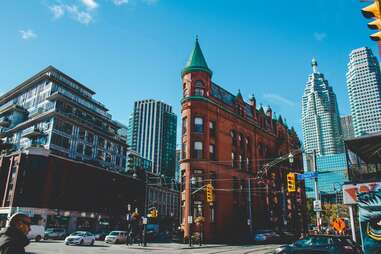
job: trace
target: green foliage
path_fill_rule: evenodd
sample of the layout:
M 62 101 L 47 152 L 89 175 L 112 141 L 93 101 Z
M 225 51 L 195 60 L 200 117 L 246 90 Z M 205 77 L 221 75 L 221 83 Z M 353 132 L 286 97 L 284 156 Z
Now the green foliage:
M 322 225 L 328 226 L 334 218 L 340 217 L 343 218 L 348 218 L 349 216 L 349 212 L 347 206 L 342 204 L 329 204 L 327 203 L 322 205 L 322 210 L 323 210 L 321 214 L 322 218 Z M 313 207 L 313 203 L 314 199 L 307 199 L 306 206 L 307 204 L 307 208 L 308 224 L 311 225 L 315 225 L 316 223 L 316 212 L 314 212 Z

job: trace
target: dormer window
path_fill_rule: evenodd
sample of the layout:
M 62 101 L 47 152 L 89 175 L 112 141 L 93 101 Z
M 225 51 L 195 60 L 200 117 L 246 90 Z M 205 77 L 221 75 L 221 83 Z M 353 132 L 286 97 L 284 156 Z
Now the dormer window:
M 201 80 L 197 80 L 195 83 L 195 87 L 194 94 L 196 96 L 204 96 L 204 84 Z

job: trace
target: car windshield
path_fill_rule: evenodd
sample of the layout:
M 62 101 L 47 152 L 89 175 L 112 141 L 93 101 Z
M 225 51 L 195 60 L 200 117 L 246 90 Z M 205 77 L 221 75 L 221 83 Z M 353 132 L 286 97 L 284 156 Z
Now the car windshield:
M 85 232 L 75 232 L 70 235 L 72 236 L 85 236 Z
M 115 231 L 112 232 L 108 235 L 114 236 L 119 235 L 119 232 Z
M 326 246 L 331 244 L 332 243 L 332 239 L 328 237 L 318 236 L 309 236 L 305 238 L 297 241 L 294 244 L 299 247 L 320 246 Z

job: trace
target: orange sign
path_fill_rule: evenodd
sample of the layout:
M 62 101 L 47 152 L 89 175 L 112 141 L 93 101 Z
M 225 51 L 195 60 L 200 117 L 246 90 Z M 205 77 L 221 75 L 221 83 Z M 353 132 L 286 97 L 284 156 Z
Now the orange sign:
M 345 229 L 346 227 L 346 225 L 343 219 L 341 218 L 336 218 L 335 220 L 334 218 L 331 224 L 331 225 L 337 232 L 341 234 Z

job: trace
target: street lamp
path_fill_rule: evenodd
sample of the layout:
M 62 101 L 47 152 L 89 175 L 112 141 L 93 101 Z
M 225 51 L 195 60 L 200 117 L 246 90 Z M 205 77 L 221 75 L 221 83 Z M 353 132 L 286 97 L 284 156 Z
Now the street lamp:
M 288 156 L 289 162 L 291 165 L 294 161 L 294 155 L 290 152 Z

